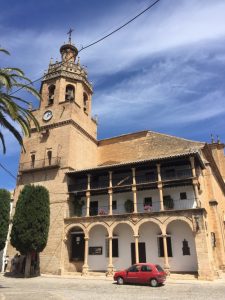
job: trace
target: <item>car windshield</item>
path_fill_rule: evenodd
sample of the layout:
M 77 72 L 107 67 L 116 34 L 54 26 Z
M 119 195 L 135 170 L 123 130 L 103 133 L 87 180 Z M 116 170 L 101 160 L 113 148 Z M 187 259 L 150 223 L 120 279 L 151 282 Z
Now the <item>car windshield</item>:
M 164 272 L 163 268 L 159 265 L 156 265 L 157 270 L 160 272 Z

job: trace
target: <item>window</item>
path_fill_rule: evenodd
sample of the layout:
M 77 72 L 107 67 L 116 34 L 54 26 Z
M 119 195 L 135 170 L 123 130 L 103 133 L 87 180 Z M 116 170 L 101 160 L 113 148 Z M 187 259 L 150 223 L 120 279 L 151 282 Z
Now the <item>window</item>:
M 112 202 L 112 209 L 115 210 L 117 209 L 117 202 L 118 201 L 114 200 Z
M 48 89 L 49 93 L 48 100 L 48 105 L 52 105 L 54 102 L 54 97 L 55 89 L 55 85 L 50 85 Z
M 152 197 L 147 197 L 145 198 L 144 199 L 144 206 L 152 206 Z
M 67 85 L 66 88 L 65 101 L 73 101 L 75 98 L 75 90 L 74 86 L 70 85 Z
M 190 248 L 188 244 L 188 242 L 185 238 L 182 243 L 183 243 L 182 252 L 183 250 L 183 255 L 185 256 L 186 255 L 190 255 Z
M 157 270 L 160 272 L 164 272 L 163 268 L 159 265 L 156 265 Z
M 146 265 L 142 265 L 141 270 L 143 272 L 151 272 L 152 270 L 150 266 Z
M 182 200 L 186 200 L 187 199 L 187 195 L 186 192 L 181 192 L 180 195 L 180 199 Z
M 34 168 L 35 162 L 35 154 L 31 154 L 31 167 Z
M 138 267 L 140 266 L 134 265 L 130 267 L 127 271 L 130 272 L 139 272 L 139 268 Z
M 161 237 L 158 237 L 158 253 L 159 257 L 164 257 L 164 250 L 163 241 L 163 237 L 159 236 Z M 171 237 L 169 236 L 166 237 L 167 243 L 167 247 L 168 257 L 172 257 L 173 256 L 172 254 L 172 250 Z
M 47 150 L 48 164 L 51 165 L 52 159 L 52 152 L 50 149 L 48 152 Z
M 83 109 L 86 113 L 88 106 L 87 108 L 88 101 L 88 97 L 86 93 L 83 93 Z
M 113 238 L 112 241 L 112 257 L 119 257 L 118 241 L 118 238 Z M 109 257 L 109 241 L 110 240 L 106 239 L 106 257 Z

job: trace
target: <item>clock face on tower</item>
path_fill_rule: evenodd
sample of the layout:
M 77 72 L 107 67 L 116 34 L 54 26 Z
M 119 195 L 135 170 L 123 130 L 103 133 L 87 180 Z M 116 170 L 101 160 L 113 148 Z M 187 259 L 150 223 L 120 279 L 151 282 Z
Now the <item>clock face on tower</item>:
M 45 121 L 49 121 L 52 117 L 53 116 L 52 111 L 48 110 L 43 114 L 43 120 Z

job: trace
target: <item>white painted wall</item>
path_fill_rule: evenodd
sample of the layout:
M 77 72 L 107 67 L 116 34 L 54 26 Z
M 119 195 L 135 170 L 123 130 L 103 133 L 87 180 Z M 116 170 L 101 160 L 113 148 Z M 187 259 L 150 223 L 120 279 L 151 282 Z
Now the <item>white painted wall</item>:
M 100 225 L 95 225 L 91 230 L 89 234 L 89 247 L 102 247 L 103 251 L 102 250 L 102 255 L 88 255 L 88 263 L 90 270 L 100 271 L 105 270 L 107 270 L 108 262 L 108 258 L 106 258 L 106 246 L 105 242 L 107 235 L 107 231 L 104 227 Z
M 174 221 L 168 226 L 167 233 L 171 234 L 172 245 L 172 249 L 173 257 L 169 258 L 169 262 L 171 269 L 171 271 L 197 271 L 197 259 L 195 243 L 193 234 L 189 226 L 189 225 L 184 222 L 177 220 L 179 221 Z M 186 239 L 190 248 L 190 256 L 188 255 L 183 256 L 183 252 L 182 249 L 183 245 L 182 240 Z
M 171 234 L 172 246 L 172 251 L 173 257 L 169 258 L 169 262 L 171 271 L 178 271 L 189 272 L 197 271 L 197 260 L 194 237 L 192 231 L 186 223 L 181 221 L 173 221 L 168 227 L 167 234 Z M 117 258 L 113 258 L 113 263 L 115 270 L 126 269 L 131 265 L 131 244 L 134 240 L 132 229 L 126 224 L 118 224 L 114 230 L 113 234 L 118 237 L 119 257 Z M 144 242 L 146 250 L 146 261 L 151 263 L 160 264 L 163 268 L 164 262 L 164 258 L 158 256 L 158 236 L 161 235 L 161 231 L 157 225 L 151 222 L 146 222 L 140 226 L 139 233 L 139 242 Z M 89 247 L 101 246 L 103 250 L 102 255 L 88 255 L 88 262 L 90 270 L 96 271 L 107 270 L 108 263 L 109 259 L 106 256 L 106 247 L 107 231 L 102 225 L 97 225 L 90 231 Z M 190 255 L 183 255 L 182 249 L 183 245 L 182 241 L 186 239 L 190 248 Z
M 161 265 L 163 268 L 164 263 L 164 259 L 158 256 L 158 245 L 157 236 L 162 234 L 160 228 L 155 224 L 151 222 L 147 222 L 140 226 L 139 233 L 139 242 L 145 242 L 146 254 L 146 262 L 148 262 Z
M 134 239 L 132 230 L 130 226 L 126 224 L 118 224 L 114 230 L 113 234 L 118 236 L 119 258 L 113 258 L 113 264 L 115 269 L 117 270 L 124 269 L 128 268 L 131 264 L 131 243 L 134 242 Z
M 195 208 L 196 206 L 195 200 L 194 191 L 192 186 L 181 186 L 183 187 L 165 188 L 163 190 L 163 195 L 170 195 L 174 202 L 174 209 L 182 209 Z M 137 206 L 138 212 L 144 212 L 144 198 L 148 197 L 152 197 L 152 207 L 151 211 L 156 212 L 160 210 L 159 195 L 158 188 L 153 190 L 146 190 L 137 192 Z M 113 200 L 117 200 L 117 209 L 113 210 L 113 214 L 121 214 L 126 213 L 124 206 L 124 202 L 128 199 L 133 200 L 133 192 L 127 192 L 125 193 L 113 193 Z M 91 201 L 98 201 L 99 209 L 103 209 L 107 215 L 108 214 L 109 196 L 108 194 L 105 195 L 91 196 Z M 187 200 L 180 200 L 180 192 L 186 192 L 187 196 Z M 82 209 L 82 215 L 85 216 L 86 214 L 86 199 L 84 196 L 83 199 L 85 204 Z

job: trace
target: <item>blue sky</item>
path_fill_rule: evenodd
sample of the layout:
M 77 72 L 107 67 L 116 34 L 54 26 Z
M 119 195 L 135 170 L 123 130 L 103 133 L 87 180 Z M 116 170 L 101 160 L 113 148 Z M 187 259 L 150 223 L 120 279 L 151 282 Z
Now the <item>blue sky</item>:
M 190 139 L 209 142 L 211 133 L 219 135 L 221 140 L 225 141 L 224 123 L 225 117 L 225 81 L 224 76 L 225 72 L 225 0 L 162 0 L 152 9 L 120 31 L 102 42 L 80 53 L 81 64 L 87 66 L 90 80 L 94 85 L 93 106 L 93 115 L 98 115 L 99 122 L 98 139 L 147 129 Z M 108 33 L 131 18 L 150 4 L 153 0 L 111 0 L 106 1 L 94 0 L 70 0 L 58 1 L 52 0 L 44 1 L 22 0 L 18 1 L 8 0 L 1 3 L 0 26 L 0 46 L 10 51 L 11 57 L 1 55 L 0 66 L 15 66 L 23 69 L 29 78 L 34 79 L 40 77 L 47 68 L 51 56 L 55 60 L 60 59 L 59 48 L 67 39 L 66 33 L 71 26 L 74 30 L 73 41 L 79 49 Z M 4 131 L 7 141 L 7 155 L 0 154 L 0 163 L 4 164 L 13 174 L 17 174 L 20 147 L 14 139 L 8 132 Z M 14 187 L 15 181 L 0 168 L 0 186 L 10 189 Z

